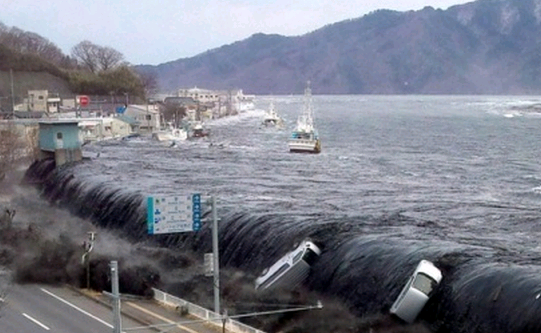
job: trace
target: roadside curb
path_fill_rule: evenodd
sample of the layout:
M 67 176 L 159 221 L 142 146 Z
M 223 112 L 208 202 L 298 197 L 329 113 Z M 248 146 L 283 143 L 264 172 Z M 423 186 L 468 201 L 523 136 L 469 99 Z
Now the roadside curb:
M 67 284 L 65 286 L 69 289 L 96 302 L 97 303 L 112 309 L 112 304 L 102 300 L 94 296 L 89 292 L 83 289 L 77 288 L 71 285 Z M 142 318 L 133 315 L 125 311 L 121 308 L 121 313 L 122 315 L 143 325 L 151 326 L 153 323 L 142 319 Z M 159 332 L 162 331 L 154 327 L 148 327 L 155 331 Z

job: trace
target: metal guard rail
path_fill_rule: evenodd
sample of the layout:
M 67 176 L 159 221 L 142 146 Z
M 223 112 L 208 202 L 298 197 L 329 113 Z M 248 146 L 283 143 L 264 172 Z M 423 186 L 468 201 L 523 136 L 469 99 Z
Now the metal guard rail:
M 169 306 L 178 307 L 185 307 L 188 311 L 188 313 L 201 319 L 207 319 L 210 324 L 217 326 L 221 328 L 223 324 L 222 321 L 222 316 L 202 307 L 172 295 L 166 293 L 158 289 L 152 288 L 155 300 Z M 227 318 L 226 321 L 225 327 L 229 332 L 240 333 L 265 333 L 265 332 L 252 327 L 237 321 Z

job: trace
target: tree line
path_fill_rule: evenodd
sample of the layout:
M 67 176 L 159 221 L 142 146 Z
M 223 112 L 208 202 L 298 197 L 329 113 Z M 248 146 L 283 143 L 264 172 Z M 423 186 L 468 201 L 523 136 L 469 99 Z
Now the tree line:
M 144 98 L 157 90 L 156 78 L 150 74 L 137 74 L 125 60 L 123 54 L 112 47 L 98 45 L 86 40 L 79 43 L 72 48 L 70 55 L 65 55 L 60 48 L 47 39 L 35 33 L 24 31 L 16 27 L 8 27 L 0 21 L 0 70 L 29 71 L 44 71 L 68 81 L 71 91 L 80 94 L 103 95 L 118 95 L 127 94 Z

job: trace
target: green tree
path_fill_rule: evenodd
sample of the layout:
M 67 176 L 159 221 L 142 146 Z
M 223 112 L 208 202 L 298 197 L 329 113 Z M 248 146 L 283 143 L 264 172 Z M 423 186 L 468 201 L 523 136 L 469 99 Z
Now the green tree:
M 121 95 L 125 93 L 143 98 L 145 95 L 144 88 L 141 79 L 132 69 L 125 65 L 123 65 L 112 70 L 104 71 L 98 75 L 104 83 L 106 89 L 105 94 L 111 93 L 112 92 L 117 95 Z

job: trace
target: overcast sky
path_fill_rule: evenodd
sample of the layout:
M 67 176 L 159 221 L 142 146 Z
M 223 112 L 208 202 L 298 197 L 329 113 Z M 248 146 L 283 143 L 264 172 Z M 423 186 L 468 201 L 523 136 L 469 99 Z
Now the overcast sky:
M 279 34 L 288 36 L 301 35 L 331 23 L 362 16 L 376 9 L 390 9 L 402 11 L 421 9 L 426 6 L 445 9 L 453 5 L 471 2 L 470 0 L 293 0 L 92 0 L 0 0 L 0 21 L 9 26 L 15 26 L 23 30 L 35 32 L 48 39 L 60 47 L 68 55 L 72 47 L 82 40 L 87 40 L 100 45 L 113 47 L 124 54 L 127 61 L 133 64 L 158 64 L 196 55 L 207 50 L 244 39 L 258 32 Z

